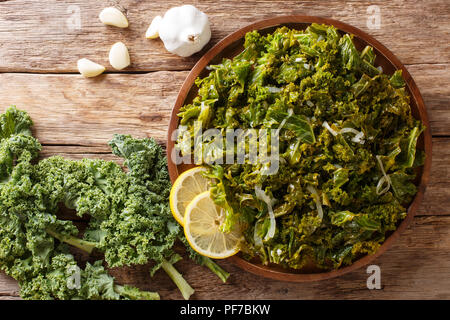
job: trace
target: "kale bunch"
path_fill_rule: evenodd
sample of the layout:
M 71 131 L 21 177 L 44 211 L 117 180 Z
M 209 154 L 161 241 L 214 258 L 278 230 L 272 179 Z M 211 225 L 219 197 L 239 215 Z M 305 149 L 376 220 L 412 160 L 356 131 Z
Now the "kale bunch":
M 35 299 L 160 299 L 157 293 L 145 292 L 133 287 L 117 285 L 104 268 L 101 260 L 80 269 L 69 251 L 70 245 L 90 253 L 95 249 L 103 253 L 108 267 L 127 266 L 155 262 L 151 274 L 162 267 L 178 286 L 184 298 L 188 298 L 194 291 L 172 264 L 182 258 L 172 249 L 177 240 L 185 241 L 182 231 L 171 215 L 167 199 L 171 188 L 163 150 L 153 139 L 136 139 L 123 135 L 116 135 L 110 143 L 114 153 L 125 159 L 126 172 L 116 163 L 109 161 L 86 159 L 75 161 L 56 156 L 33 163 L 41 148 L 40 144 L 32 135 L 30 129 L 32 121 L 26 113 L 11 106 L 0 119 L 0 269 L 19 281 L 22 298 Z M 88 227 L 81 239 L 78 228 L 71 221 L 58 219 L 58 211 L 61 204 L 76 211 L 78 216 L 90 216 Z M 228 274 L 208 258 L 200 257 L 189 251 L 195 260 L 213 270 L 222 280 L 226 280 Z M 74 269 L 78 274 L 79 286 L 68 286 L 68 281 L 74 277 Z
M 283 26 L 270 34 L 261 34 L 256 31 L 246 33 L 244 50 L 232 59 L 224 59 L 221 64 L 209 66 L 210 73 L 206 77 L 197 79 L 198 93 L 192 102 L 183 106 L 179 112 L 180 124 L 189 134 L 178 135 L 177 147 L 184 156 L 192 156 L 198 121 L 205 131 L 212 128 L 221 130 L 221 136 L 208 138 L 202 145 L 203 163 L 209 167 L 209 175 L 215 182 L 211 191 L 213 200 L 227 211 L 226 218 L 222 227 L 225 232 L 237 226 L 245 231 L 245 242 L 242 249 L 247 258 L 259 257 L 264 264 L 273 263 L 299 270 L 311 262 L 322 269 L 334 269 L 351 263 L 364 255 L 374 253 L 406 215 L 406 208 L 418 190 L 414 184 L 416 168 L 423 164 L 424 153 L 416 148 L 417 140 L 424 128 L 423 124 L 412 116 L 404 81 L 400 69 L 388 76 L 375 63 L 376 56 L 372 47 L 368 46 L 361 51 L 356 48 L 351 35 L 339 33 L 333 26 L 313 24 L 304 30 L 294 30 Z M 235 146 L 223 148 L 220 142 L 230 129 L 263 129 L 268 131 L 267 142 L 275 135 L 279 142 L 278 171 L 274 174 L 267 174 L 269 162 L 253 161 L 247 156 L 242 164 L 235 159 L 234 163 L 220 164 L 229 153 L 236 150 Z M 262 141 L 247 139 L 240 142 L 244 150 L 261 149 Z

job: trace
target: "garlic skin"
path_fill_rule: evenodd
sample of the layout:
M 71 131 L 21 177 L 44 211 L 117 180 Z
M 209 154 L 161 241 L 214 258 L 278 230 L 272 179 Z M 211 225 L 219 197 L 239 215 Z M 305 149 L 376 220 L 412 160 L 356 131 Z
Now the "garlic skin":
M 80 73 L 82 75 L 85 77 L 94 77 L 99 75 L 105 71 L 105 67 L 90 60 L 85 58 L 84 58 L 77 60 L 77 66 Z
M 182 57 L 187 57 L 201 50 L 209 41 L 211 37 L 211 31 L 208 16 L 192 5 L 183 5 L 183 6 L 171 8 L 165 14 L 159 26 L 159 36 L 163 42 L 167 50 Z
M 109 61 L 112 67 L 117 70 L 121 70 L 125 68 L 130 65 L 130 58 L 128 50 L 124 43 L 120 42 L 116 42 L 111 48 L 109 54 Z
M 121 11 L 114 7 L 110 7 L 103 9 L 99 15 L 99 18 L 101 22 L 107 25 L 115 26 L 121 28 L 127 28 L 129 24 L 127 19 L 126 17 Z
M 159 29 L 161 22 L 164 19 L 160 16 L 156 16 L 152 21 L 149 27 L 146 32 L 146 38 L 149 39 L 155 39 L 159 37 Z

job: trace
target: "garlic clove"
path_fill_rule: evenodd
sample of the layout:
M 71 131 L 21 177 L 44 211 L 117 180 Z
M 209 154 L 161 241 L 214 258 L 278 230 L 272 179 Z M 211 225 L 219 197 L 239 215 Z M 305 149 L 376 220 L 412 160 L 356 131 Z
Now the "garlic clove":
M 121 28 L 125 28 L 129 25 L 128 21 L 126 17 L 121 11 L 114 7 L 110 7 L 103 9 L 99 15 L 99 18 L 101 22 L 107 25 L 115 26 Z
M 156 16 L 152 21 L 149 27 L 146 32 L 146 38 L 150 39 L 154 39 L 159 37 L 159 29 L 161 22 L 163 18 L 160 16 Z
M 124 43 L 120 42 L 116 42 L 111 48 L 109 54 L 109 61 L 112 67 L 118 70 L 124 69 L 125 68 L 130 65 L 130 58 L 128 50 Z
M 77 65 L 79 71 L 82 76 L 87 77 L 94 77 L 99 75 L 105 71 L 105 67 L 90 60 L 85 58 L 83 58 L 78 60 Z

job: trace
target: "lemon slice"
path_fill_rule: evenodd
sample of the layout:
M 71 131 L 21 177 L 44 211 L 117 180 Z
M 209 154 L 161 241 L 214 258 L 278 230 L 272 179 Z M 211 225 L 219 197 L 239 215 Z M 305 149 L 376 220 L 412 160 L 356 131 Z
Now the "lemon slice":
M 202 255 L 215 259 L 221 259 L 229 257 L 235 254 L 239 251 L 239 245 L 241 238 L 241 233 L 235 229 L 228 233 L 224 233 L 220 230 L 220 226 L 224 219 L 225 215 L 225 210 L 214 203 L 210 196 L 210 192 L 206 191 L 198 195 L 190 202 L 185 211 L 184 224 L 184 230 L 186 238 L 192 248 Z
M 197 195 L 208 190 L 209 188 L 210 180 L 201 174 L 207 170 L 203 167 L 195 167 L 184 172 L 177 178 L 171 190 L 169 199 L 170 201 L 170 208 L 175 219 L 182 225 L 184 224 L 184 215 L 186 207 Z

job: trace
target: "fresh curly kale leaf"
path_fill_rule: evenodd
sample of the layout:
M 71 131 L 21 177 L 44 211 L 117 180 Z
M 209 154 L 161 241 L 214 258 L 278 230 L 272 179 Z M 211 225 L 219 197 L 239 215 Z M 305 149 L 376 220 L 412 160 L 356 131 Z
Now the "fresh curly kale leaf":
M 37 157 L 38 153 L 41 149 L 41 146 L 37 140 L 31 136 L 31 131 L 32 121 L 27 113 L 19 110 L 14 107 L 9 107 L 4 114 L 0 115 L 0 183 L 10 179 L 14 163 L 27 162 Z

